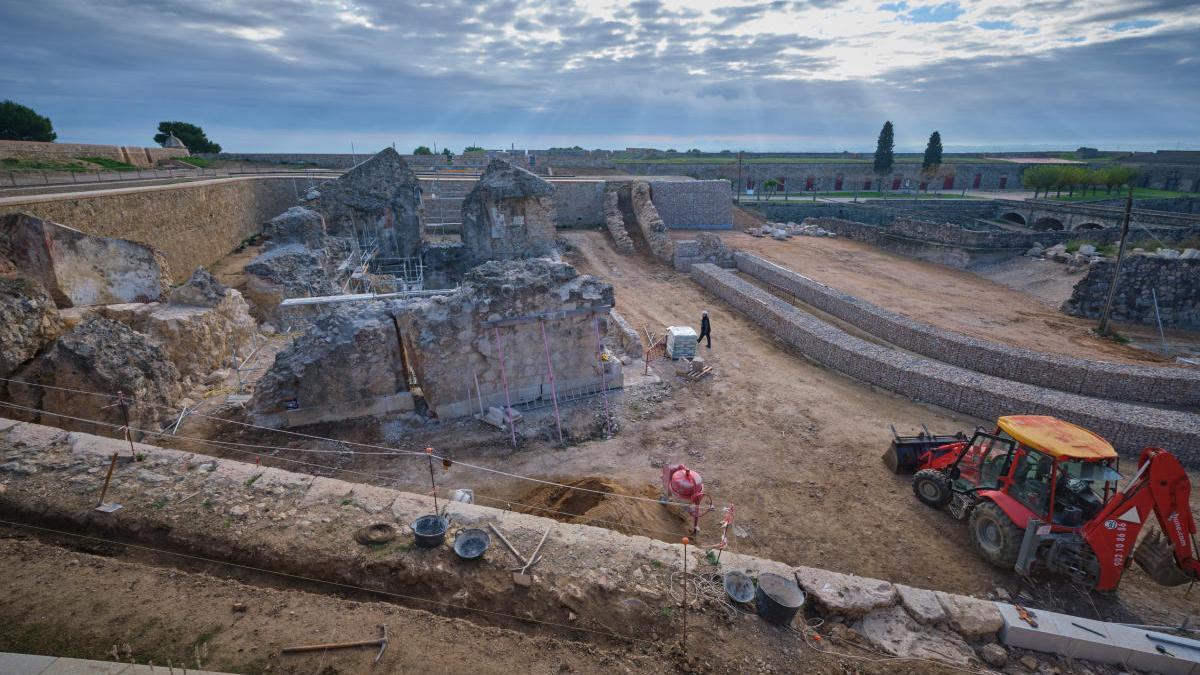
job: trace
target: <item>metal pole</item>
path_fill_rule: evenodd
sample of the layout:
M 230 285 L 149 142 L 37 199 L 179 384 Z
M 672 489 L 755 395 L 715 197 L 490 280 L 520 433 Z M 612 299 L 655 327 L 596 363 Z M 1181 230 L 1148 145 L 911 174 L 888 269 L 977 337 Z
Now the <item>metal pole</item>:
M 118 453 L 114 452 L 112 456 L 100 497 L 97 503 L 97 507 L 102 505 L 108 489 L 113 471 L 118 458 Z
M 1162 343 L 1162 350 L 1164 355 L 1167 354 L 1167 344 L 1166 344 L 1164 331 L 1156 295 L 1156 291 L 1152 287 L 1152 296 L 1156 317 L 1157 326 L 1160 333 L 1160 339 Z
M 688 558 L 687 551 L 689 543 L 689 538 L 685 536 L 682 540 L 683 546 L 683 568 L 682 583 L 683 587 L 682 591 L 683 601 L 681 610 L 682 624 L 682 645 L 686 651 L 687 639 L 687 566 Z
M 512 422 L 511 411 L 511 400 L 504 365 L 503 352 L 498 327 L 494 327 L 494 334 L 497 350 L 501 377 L 505 395 L 505 418 L 509 426 L 513 447 L 516 447 L 515 428 Z
M 436 484 L 434 474 L 432 456 L 433 451 L 431 447 L 427 447 L 426 450 L 429 468 L 429 473 L 431 481 L 431 492 L 435 507 L 435 515 L 439 514 L 439 510 L 436 493 Z
M 735 200 L 740 206 L 740 196 L 742 188 L 742 161 L 743 153 L 739 149 L 738 156 L 738 183 L 735 189 Z
M 597 362 L 600 367 L 602 394 L 604 403 L 606 436 L 611 437 L 611 421 L 607 391 L 605 364 L 603 360 L 604 348 L 600 336 L 598 328 L 598 316 L 593 314 L 593 323 L 596 341 L 597 341 Z
M 553 403 L 557 428 L 560 444 L 564 442 L 561 427 L 561 422 L 557 398 L 556 385 L 546 332 L 544 319 L 539 319 L 539 323 L 543 340 L 544 350 L 547 362 L 549 378 L 551 386 Z
M 1112 305 L 1115 299 L 1120 272 L 1126 248 L 1126 241 L 1129 230 L 1133 198 L 1133 185 L 1129 187 L 1123 221 L 1117 258 L 1109 291 L 1101 316 L 1098 328 L 1098 333 L 1103 336 L 1108 335 L 1108 326 Z

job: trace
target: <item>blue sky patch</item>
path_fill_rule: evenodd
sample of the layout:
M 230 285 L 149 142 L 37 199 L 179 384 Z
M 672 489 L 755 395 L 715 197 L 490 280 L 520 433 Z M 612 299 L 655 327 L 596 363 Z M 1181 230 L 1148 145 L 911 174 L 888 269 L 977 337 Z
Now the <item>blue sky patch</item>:
M 1013 30 L 1017 28 L 1016 24 L 1011 21 L 1003 20 L 996 20 L 992 21 L 981 21 L 976 24 L 979 28 L 986 30 Z
M 1112 25 L 1109 29 L 1115 32 L 1122 32 L 1132 30 L 1148 28 L 1154 27 L 1163 23 L 1158 20 L 1130 20 L 1116 23 Z
M 902 0 L 898 2 L 885 3 L 878 6 L 878 10 L 899 13 L 908 9 L 908 2 Z
M 912 10 L 908 13 L 906 18 L 913 23 L 939 23 L 951 21 L 965 13 L 957 2 L 947 2 L 942 4 L 919 7 Z

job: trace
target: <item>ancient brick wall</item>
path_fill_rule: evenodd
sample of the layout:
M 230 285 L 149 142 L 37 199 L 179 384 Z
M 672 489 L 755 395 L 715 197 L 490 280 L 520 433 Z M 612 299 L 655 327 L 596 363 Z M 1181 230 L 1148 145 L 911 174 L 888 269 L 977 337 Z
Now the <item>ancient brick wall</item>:
M 0 213 L 23 212 L 66 225 L 90 234 L 128 239 L 149 245 L 161 251 L 167 259 L 173 280 L 177 283 L 185 281 L 197 267 L 205 267 L 224 257 L 241 242 L 258 233 L 263 223 L 294 204 L 296 199 L 296 185 L 291 178 L 258 178 L 249 177 L 214 180 L 177 185 L 110 191 L 83 196 L 64 197 L 51 195 L 33 196 L 0 206 Z
M 875 335 L 897 346 L 953 365 L 1004 378 L 1086 396 L 1188 407 L 1200 406 L 1200 370 L 1104 363 L 1042 353 L 976 338 L 943 329 L 894 313 L 805 277 L 757 256 L 739 251 L 733 255 L 738 270 L 789 293 L 804 303 Z
M 1156 326 L 1155 299 L 1164 326 L 1171 327 L 1200 329 L 1200 259 L 1172 259 L 1136 254 L 1126 258 L 1123 262 L 1111 316 L 1114 321 Z M 1091 265 L 1087 273 L 1076 285 L 1071 296 L 1063 305 L 1063 311 L 1076 316 L 1098 318 L 1106 301 L 1111 284 L 1114 262 L 1104 261 Z
M 1051 414 L 1097 432 L 1125 454 L 1134 454 L 1147 445 L 1169 448 L 1186 466 L 1200 467 L 1200 416 L 1186 413 L 1080 396 L 983 374 L 861 340 L 817 318 L 728 271 L 703 263 L 692 266 L 692 276 L 699 284 L 814 361 L 861 381 L 893 391 L 903 396 L 990 421 L 1005 414 Z

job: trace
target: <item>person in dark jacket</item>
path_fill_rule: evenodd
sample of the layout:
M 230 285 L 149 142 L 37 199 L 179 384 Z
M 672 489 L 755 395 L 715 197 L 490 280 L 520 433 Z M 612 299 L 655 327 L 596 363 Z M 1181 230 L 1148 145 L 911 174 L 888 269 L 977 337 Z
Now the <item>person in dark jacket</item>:
M 709 317 L 707 311 L 703 311 L 700 331 L 699 335 L 699 339 L 706 339 L 707 341 L 706 348 L 711 348 L 711 327 Z

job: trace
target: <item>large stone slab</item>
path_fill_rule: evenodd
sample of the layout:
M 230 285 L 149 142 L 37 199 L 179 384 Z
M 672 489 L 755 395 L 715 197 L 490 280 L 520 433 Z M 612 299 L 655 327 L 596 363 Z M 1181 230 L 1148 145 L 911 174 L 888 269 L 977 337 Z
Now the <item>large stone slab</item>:
M 809 567 L 799 567 L 794 570 L 796 579 L 803 589 L 812 599 L 829 612 L 852 617 L 861 617 L 876 609 L 893 606 L 897 601 L 897 591 L 894 585 L 885 581 L 855 576 Z
M 935 592 L 930 590 L 915 588 L 900 584 L 895 584 L 902 605 L 914 619 L 925 624 L 936 624 L 946 621 L 947 613 L 939 601 Z
M 971 665 L 975 655 L 970 646 L 959 636 L 947 631 L 922 625 L 916 621 L 901 607 L 891 607 L 872 611 L 853 626 L 865 638 L 878 648 L 896 657 L 947 662 L 963 666 Z
M 993 602 L 961 595 L 950 594 L 938 591 L 936 594 L 939 602 L 946 611 L 947 621 L 952 628 L 964 636 L 971 638 L 994 634 L 1004 626 L 1004 619 L 1000 611 Z
M 112 304 L 131 302 L 150 302 L 160 299 L 170 283 L 165 260 L 159 252 L 149 246 L 126 240 L 88 235 L 70 227 L 24 214 L 15 213 L 0 216 L 0 271 L 8 266 L 41 283 L 60 307 Z

